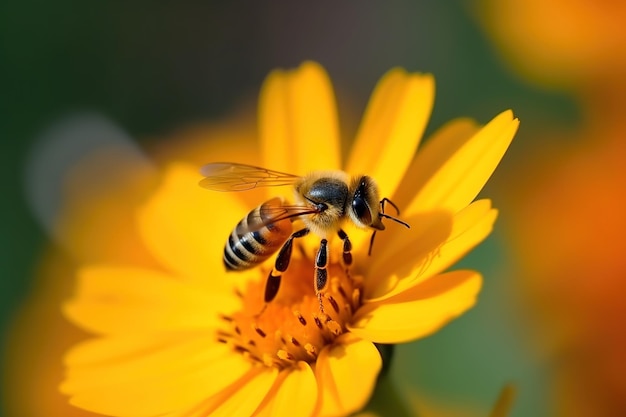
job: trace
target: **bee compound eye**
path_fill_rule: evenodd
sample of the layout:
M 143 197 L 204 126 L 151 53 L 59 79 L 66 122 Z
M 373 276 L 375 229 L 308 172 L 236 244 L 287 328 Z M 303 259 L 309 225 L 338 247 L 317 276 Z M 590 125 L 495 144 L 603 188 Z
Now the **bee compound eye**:
M 357 217 L 363 224 L 368 225 L 372 224 L 372 219 L 371 212 L 365 200 L 361 197 L 356 195 L 352 202 L 352 208 Z

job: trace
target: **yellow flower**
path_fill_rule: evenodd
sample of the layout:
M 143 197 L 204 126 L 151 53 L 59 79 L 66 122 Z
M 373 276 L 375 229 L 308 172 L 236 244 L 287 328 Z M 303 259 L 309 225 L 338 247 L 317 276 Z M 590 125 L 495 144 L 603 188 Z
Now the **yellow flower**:
M 382 361 L 374 343 L 404 343 L 432 333 L 473 305 L 481 285 L 480 273 L 466 270 L 441 273 L 490 234 L 496 214 L 488 199 L 472 202 L 498 164 L 519 125 L 508 110 L 481 128 L 466 119 L 453 122 L 443 128 L 413 158 L 431 111 L 434 94 L 433 77 L 394 69 L 384 76 L 374 92 L 344 169 L 350 174 L 367 173 L 377 181 L 382 196 L 390 197 L 402 210 L 402 219 L 411 225 L 410 230 L 388 221 L 387 230 L 378 234 L 372 255 L 368 257 L 369 233 L 346 227 L 353 244 L 354 263 L 347 271 L 341 264 L 341 241 L 331 242 L 328 288 L 321 309 L 313 287 L 313 255 L 320 238 L 305 236 L 301 251 L 295 251 L 276 298 L 263 309 L 263 291 L 271 260 L 254 269 L 236 273 L 224 273 L 222 254 L 225 240 L 236 223 L 258 204 L 287 190 L 272 187 L 241 193 L 210 192 L 199 187 L 197 167 L 179 163 L 168 166 L 162 184 L 137 213 L 136 220 L 144 243 L 161 267 L 149 268 L 120 264 L 86 265 L 80 269 L 77 293 L 63 308 L 68 319 L 98 336 L 75 347 L 66 357 L 67 374 L 61 388 L 75 406 L 113 416 L 300 415 L 340 416 L 362 409 L 373 391 Z M 331 85 L 321 66 L 307 62 L 294 72 L 273 71 L 262 88 L 260 103 L 260 157 L 255 165 L 301 175 L 313 170 L 342 168 L 336 111 Z M 207 163 L 220 155 L 206 155 Z

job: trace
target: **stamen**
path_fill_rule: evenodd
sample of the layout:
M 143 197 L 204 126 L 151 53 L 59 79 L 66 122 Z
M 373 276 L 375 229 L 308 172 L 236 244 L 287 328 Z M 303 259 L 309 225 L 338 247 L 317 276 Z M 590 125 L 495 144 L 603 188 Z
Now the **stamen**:
M 347 317 L 351 317 L 353 313 L 352 305 L 350 304 L 345 304 L 344 306 L 344 310 Z
M 262 361 L 266 366 L 271 367 L 275 366 L 277 363 L 275 359 L 271 357 L 269 353 L 264 353 L 263 352 Z
M 264 364 L 264 363 L 261 359 L 256 356 L 252 355 L 248 355 L 249 359 L 260 364 Z
M 235 351 L 239 352 L 240 353 L 249 352 L 247 348 L 243 347 L 244 346 L 235 345 L 234 347 Z
M 290 353 L 284 350 L 280 349 L 277 353 L 278 358 L 285 360 L 293 361 L 295 359 L 293 355 Z
M 340 293 L 344 300 L 347 300 L 348 298 L 346 293 L 342 285 L 339 285 L 338 288 L 338 292 Z
M 255 324 L 254 325 L 254 329 L 260 336 L 264 338 L 266 337 L 266 333 L 260 328 Z
M 313 358 L 316 359 L 318 355 L 318 351 L 317 350 L 312 344 L 308 343 L 303 347 L 308 355 Z
M 339 313 L 339 307 L 336 301 L 332 296 L 333 295 L 328 295 L 327 298 L 333 308 L 336 313 Z
M 329 329 L 331 333 L 337 336 L 343 333 L 341 326 L 335 321 L 333 320 L 329 320 L 326 324 L 327 328 Z
M 304 361 L 313 365 L 322 349 L 335 342 L 336 338 L 347 331 L 347 324 L 356 310 L 361 306 L 361 276 L 350 277 L 341 263 L 341 253 L 332 256 L 328 267 L 328 282 L 323 292 L 316 292 L 309 280 L 298 279 L 304 276 L 309 276 L 315 268 L 313 257 L 295 259 L 283 276 L 279 297 L 269 302 L 263 303 L 264 298 L 265 280 L 251 281 L 236 292 L 242 298 L 240 311 L 219 315 L 223 327 L 215 333 L 219 343 L 225 344 L 252 362 L 280 369 L 289 369 L 299 361 Z M 262 272 L 259 275 L 266 279 L 266 274 Z M 261 306 L 263 306 L 262 314 L 258 314 Z
M 222 314 L 220 314 L 219 317 L 220 319 L 225 321 L 228 322 L 232 322 L 233 320 L 234 319 L 230 316 Z
M 359 306 L 361 303 L 361 295 L 360 290 L 359 288 L 355 288 L 352 293 L 352 305 L 355 306 Z
M 228 338 L 233 337 L 233 334 L 224 330 L 217 330 L 217 335 L 221 337 Z
M 300 323 L 304 326 L 308 325 L 305 319 L 299 311 L 294 311 L 294 313 L 298 319 Z

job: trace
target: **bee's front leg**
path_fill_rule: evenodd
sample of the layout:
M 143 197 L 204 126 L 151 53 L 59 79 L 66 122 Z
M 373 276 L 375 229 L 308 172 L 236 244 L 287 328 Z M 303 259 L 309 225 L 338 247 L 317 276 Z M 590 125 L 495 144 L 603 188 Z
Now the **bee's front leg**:
M 343 262 L 347 269 L 351 265 L 352 261 L 352 253 L 351 255 L 352 245 L 347 234 L 341 229 L 339 229 L 338 234 L 339 238 L 343 241 Z

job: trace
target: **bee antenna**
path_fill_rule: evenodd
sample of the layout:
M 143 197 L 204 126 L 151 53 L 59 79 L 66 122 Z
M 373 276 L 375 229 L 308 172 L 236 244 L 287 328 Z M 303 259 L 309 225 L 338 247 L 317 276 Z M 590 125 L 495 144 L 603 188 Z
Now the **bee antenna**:
M 379 203 L 381 207 L 381 212 L 384 213 L 385 203 L 389 203 L 395 210 L 398 216 L 400 213 L 400 211 L 396 204 L 393 201 L 386 197 L 384 197 Z
M 399 209 L 395 203 L 386 197 L 380 200 L 380 207 L 381 209 L 379 213 L 380 217 L 389 219 L 394 221 L 405 226 L 405 227 L 410 228 L 409 224 L 399 219 L 394 217 L 387 214 L 385 214 L 385 204 L 387 203 L 391 205 L 395 210 L 398 216 L 400 214 L 400 210 Z M 373 242 L 373 237 L 372 240 Z
M 388 215 L 384 213 L 379 213 L 380 217 L 386 218 L 394 221 L 406 227 L 406 228 L 410 228 L 410 225 L 407 223 L 399 219 L 392 216 Z
M 385 198 L 381 199 L 380 203 L 380 207 L 379 218 L 386 218 L 394 221 L 406 227 L 406 228 L 410 228 L 409 224 L 397 218 L 384 213 L 385 205 L 387 203 L 391 205 L 396 211 L 399 216 L 400 210 L 394 202 L 389 199 L 385 197 Z M 370 241 L 368 252 L 368 256 L 371 256 L 374 241 L 376 234 L 376 229 L 372 234 Z

